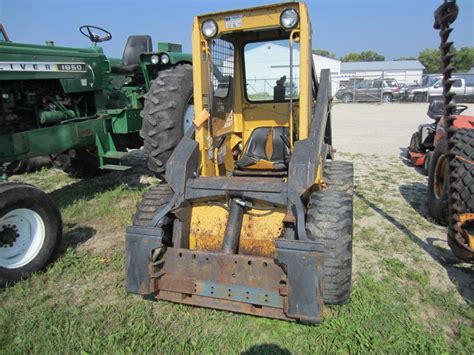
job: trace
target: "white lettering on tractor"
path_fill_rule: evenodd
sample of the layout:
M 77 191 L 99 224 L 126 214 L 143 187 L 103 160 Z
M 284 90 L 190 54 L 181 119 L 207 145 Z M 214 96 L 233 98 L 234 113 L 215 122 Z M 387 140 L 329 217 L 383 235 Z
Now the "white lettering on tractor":
M 0 71 L 29 72 L 86 72 L 86 67 L 85 63 L 56 63 L 34 62 L 0 62 Z

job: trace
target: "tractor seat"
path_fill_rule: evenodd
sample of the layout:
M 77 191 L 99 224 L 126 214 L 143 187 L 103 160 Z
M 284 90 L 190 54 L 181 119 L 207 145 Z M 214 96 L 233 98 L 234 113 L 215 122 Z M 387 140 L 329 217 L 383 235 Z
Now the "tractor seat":
M 235 164 L 237 170 L 244 171 L 251 171 L 255 172 L 256 170 L 265 171 L 282 172 L 287 171 L 290 154 L 290 148 L 289 150 L 290 141 L 289 137 L 290 135 L 288 127 L 261 127 L 253 130 L 247 143 L 241 158 Z
M 111 66 L 112 73 L 117 74 L 132 75 L 138 72 L 140 68 L 140 53 L 152 52 L 152 38 L 148 35 L 133 35 L 129 36 L 123 53 L 122 60 L 122 64 L 115 64 Z

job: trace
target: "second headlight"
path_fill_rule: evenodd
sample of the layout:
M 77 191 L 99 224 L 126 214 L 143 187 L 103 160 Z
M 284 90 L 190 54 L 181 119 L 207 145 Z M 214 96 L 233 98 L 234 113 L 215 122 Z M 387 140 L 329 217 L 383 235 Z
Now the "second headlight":
M 169 63 L 170 62 L 170 58 L 168 54 L 161 54 L 160 59 L 161 64 L 165 64 L 165 65 Z

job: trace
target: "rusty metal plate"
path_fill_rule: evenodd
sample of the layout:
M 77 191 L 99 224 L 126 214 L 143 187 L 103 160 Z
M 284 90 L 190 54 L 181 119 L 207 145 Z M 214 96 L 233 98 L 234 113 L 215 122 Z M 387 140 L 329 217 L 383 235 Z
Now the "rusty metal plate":
M 280 295 L 281 285 L 285 283 L 286 276 L 281 267 L 275 264 L 273 259 L 238 255 L 229 255 L 175 248 L 168 248 L 161 261 L 161 268 L 155 272 L 154 292 L 160 294 L 160 291 L 176 292 L 189 296 L 195 295 L 266 307 L 283 308 L 284 302 L 284 296 Z

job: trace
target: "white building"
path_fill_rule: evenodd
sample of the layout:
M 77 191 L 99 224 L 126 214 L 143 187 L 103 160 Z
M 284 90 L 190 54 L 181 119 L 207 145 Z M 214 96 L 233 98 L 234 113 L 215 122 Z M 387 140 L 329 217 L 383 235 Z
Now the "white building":
M 313 59 L 315 66 L 316 71 L 319 77 L 322 69 L 330 69 L 331 74 L 332 90 L 333 96 L 339 88 L 339 80 L 341 73 L 341 61 L 334 59 L 314 54 L 313 55 Z
M 381 77 L 396 79 L 399 83 L 412 84 L 420 83 L 422 78 L 424 67 L 418 60 L 402 60 L 398 61 L 384 61 L 362 62 L 349 62 L 341 63 L 341 71 L 340 82 L 347 82 L 350 78 L 373 79 Z
M 288 82 L 290 77 L 289 62 L 290 52 L 289 47 L 284 46 L 274 43 L 264 43 L 251 49 L 245 51 L 245 59 L 247 87 L 248 95 L 262 93 L 266 93 L 273 96 L 273 88 L 276 84 L 276 81 L 285 76 Z M 313 59 L 315 64 L 315 68 L 319 77 L 321 69 L 330 69 L 333 77 L 332 84 L 332 91 L 333 95 L 338 89 L 339 85 L 338 77 L 340 76 L 340 70 L 341 64 L 339 60 L 328 58 L 313 54 Z M 299 51 L 296 47 L 293 51 L 293 62 L 297 64 L 293 66 L 293 77 L 296 82 L 299 80 Z

